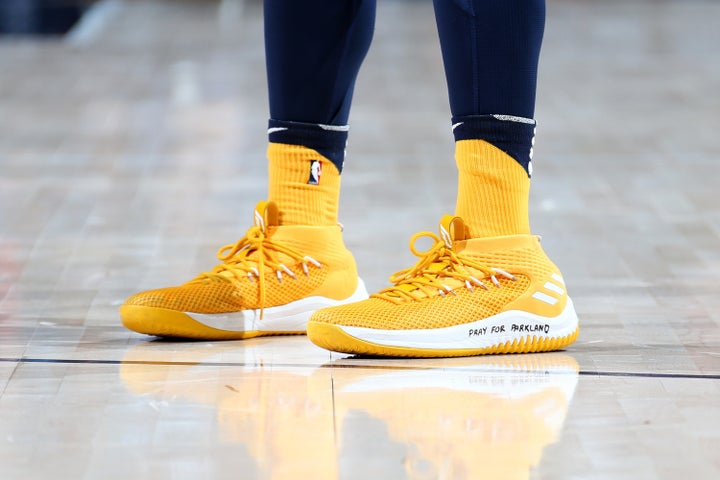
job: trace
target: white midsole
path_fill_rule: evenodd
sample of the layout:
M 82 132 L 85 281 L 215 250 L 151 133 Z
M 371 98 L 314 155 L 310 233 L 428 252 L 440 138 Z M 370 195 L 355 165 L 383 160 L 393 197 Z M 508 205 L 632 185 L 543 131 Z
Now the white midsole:
M 479 349 L 491 347 L 528 336 L 549 339 L 560 338 L 573 334 L 577 328 L 578 320 L 572 301 L 568 298 L 567 304 L 562 313 L 555 317 L 545 317 L 524 311 L 506 311 L 484 319 L 449 327 L 434 329 L 386 330 L 338 325 L 344 332 L 356 338 L 379 345 L 423 349 Z
M 319 309 L 363 300 L 369 298 L 364 282 L 358 277 L 358 285 L 355 292 L 348 298 L 341 300 L 335 300 L 320 296 L 307 297 L 284 305 L 265 308 L 261 320 L 261 310 L 259 309 L 217 314 L 205 314 L 190 312 L 183 312 L 196 321 L 210 327 L 221 330 L 236 332 L 256 331 L 275 332 L 300 332 L 306 330 L 308 320 L 312 314 Z

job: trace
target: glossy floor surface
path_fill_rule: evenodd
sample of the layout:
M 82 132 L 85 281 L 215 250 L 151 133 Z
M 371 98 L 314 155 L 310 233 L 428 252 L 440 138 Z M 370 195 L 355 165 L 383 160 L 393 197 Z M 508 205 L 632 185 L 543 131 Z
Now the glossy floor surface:
M 0 477 L 4 479 L 519 479 L 720 479 L 720 143 L 717 114 L 720 110 L 719 3 L 712 1 L 550 1 L 541 65 L 532 206 L 532 227 L 565 275 L 583 327 L 578 341 L 561 353 L 429 360 L 384 360 L 347 357 L 317 349 L 302 336 L 213 343 L 161 341 L 127 331 L 120 325 L 117 307 L 136 290 L 180 283 L 215 264 L 215 249 L 240 237 L 251 221 L 251 207 L 266 195 L 265 132 L 267 112 L 260 4 L 256 2 L 101 1 L 65 39 L 0 39 Z M 453 210 L 456 178 L 445 87 L 430 1 L 381 0 L 374 44 L 358 82 L 341 208 L 345 237 L 371 290 L 384 287 L 388 275 L 414 261 L 405 242 L 417 230 L 433 230 L 442 214 Z

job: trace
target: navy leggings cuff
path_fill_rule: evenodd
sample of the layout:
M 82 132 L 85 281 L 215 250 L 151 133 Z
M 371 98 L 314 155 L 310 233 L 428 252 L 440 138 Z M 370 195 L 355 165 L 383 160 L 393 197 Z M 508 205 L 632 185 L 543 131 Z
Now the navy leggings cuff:
M 536 124 L 535 120 L 521 117 L 506 115 L 496 114 L 492 115 L 457 116 L 452 118 L 453 132 L 456 141 L 477 139 L 486 141 L 513 157 L 531 176 L 531 162 Z
M 268 138 L 271 143 L 278 143 L 303 146 L 315 150 L 328 159 L 337 167 L 338 171 L 342 172 L 348 135 L 349 125 L 327 125 L 297 122 L 285 121 L 270 119 L 268 125 Z

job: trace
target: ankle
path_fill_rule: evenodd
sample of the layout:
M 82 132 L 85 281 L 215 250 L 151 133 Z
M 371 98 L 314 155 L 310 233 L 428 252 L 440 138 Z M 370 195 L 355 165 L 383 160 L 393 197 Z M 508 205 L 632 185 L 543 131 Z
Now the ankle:
M 471 237 L 489 237 L 530 233 L 528 207 L 530 180 L 526 171 L 515 159 L 491 144 L 482 140 L 464 140 L 456 142 L 456 160 L 459 172 L 458 191 L 456 215 L 462 217 L 469 229 Z
M 268 149 L 269 171 L 269 199 L 277 204 L 280 212 L 280 225 L 301 225 L 332 226 L 337 224 L 340 183 L 340 174 L 333 162 L 312 149 L 297 145 L 270 143 Z

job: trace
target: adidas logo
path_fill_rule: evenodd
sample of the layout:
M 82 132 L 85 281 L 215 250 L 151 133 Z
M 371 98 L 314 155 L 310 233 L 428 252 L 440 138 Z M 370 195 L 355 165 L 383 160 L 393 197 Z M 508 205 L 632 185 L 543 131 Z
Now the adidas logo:
M 561 276 L 553 272 L 552 276 L 552 280 L 545 283 L 542 290 L 536 292 L 531 296 L 535 299 L 553 306 L 565 295 L 565 284 Z

